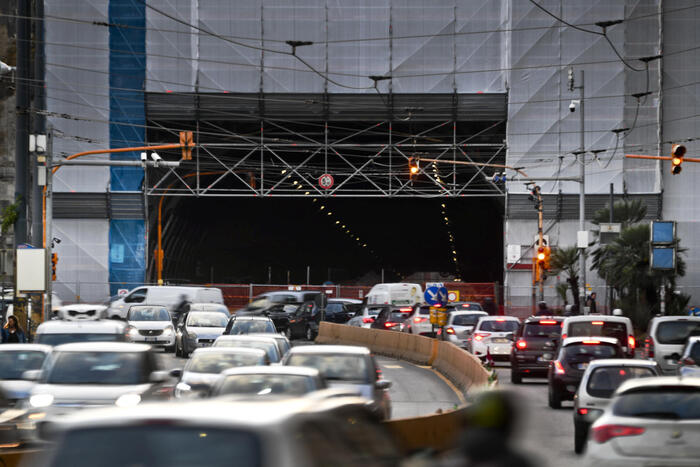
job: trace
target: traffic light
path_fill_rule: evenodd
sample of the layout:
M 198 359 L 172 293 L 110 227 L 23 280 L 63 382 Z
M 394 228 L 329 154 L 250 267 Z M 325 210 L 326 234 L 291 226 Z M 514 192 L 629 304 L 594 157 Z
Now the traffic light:
M 56 269 L 58 261 L 58 257 L 57 253 L 52 253 L 51 259 L 52 265 L 52 280 L 56 282 Z
M 418 161 L 414 158 L 410 158 L 409 161 L 409 169 L 410 177 L 411 179 L 419 173 L 419 168 Z
M 192 148 L 194 147 L 193 136 L 193 131 L 181 131 L 179 134 L 180 138 L 180 142 L 182 154 L 182 160 L 192 160 Z
M 544 263 L 544 268 L 545 270 L 549 270 L 551 266 L 550 267 L 550 262 L 551 250 L 549 246 L 545 246 L 544 249 L 544 256 L 545 254 Z
M 536 185 L 535 184 L 531 190 L 530 189 L 530 193 L 528 196 L 529 200 L 535 202 L 534 206 L 535 210 L 539 210 L 541 206 L 540 186 Z
M 672 164 L 671 171 L 674 176 L 680 173 L 682 169 L 683 158 L 686 152 L 685 146 L 677 144 L 672 145 L 671 154 L 672 159 L 671 160 Z

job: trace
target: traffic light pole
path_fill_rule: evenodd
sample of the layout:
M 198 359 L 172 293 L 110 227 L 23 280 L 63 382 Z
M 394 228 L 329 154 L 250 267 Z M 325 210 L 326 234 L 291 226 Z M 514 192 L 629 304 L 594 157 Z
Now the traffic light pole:
M 580 154 L 580 173 L 579 218 L 579 231 L 585 231 L 585 119 L 584 86 L 584 70 L 580 70 L 580 77 L 581 81 L 578 87 L 580 94 Z M 579 259 L 580 279 L 579 302 L 579 308 L 578 313 L 582 315 L 584 311 L 586 292 L 586 247 L 580 249 Z

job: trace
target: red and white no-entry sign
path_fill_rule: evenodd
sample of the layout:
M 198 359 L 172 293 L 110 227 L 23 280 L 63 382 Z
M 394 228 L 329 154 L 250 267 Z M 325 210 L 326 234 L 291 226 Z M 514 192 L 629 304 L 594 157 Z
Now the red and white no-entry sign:
M 329 174 L 323 174 L 318 180 L 319 186 L 324 189 L 329 189 L 333 186 L 334 182 L 334 178 Z

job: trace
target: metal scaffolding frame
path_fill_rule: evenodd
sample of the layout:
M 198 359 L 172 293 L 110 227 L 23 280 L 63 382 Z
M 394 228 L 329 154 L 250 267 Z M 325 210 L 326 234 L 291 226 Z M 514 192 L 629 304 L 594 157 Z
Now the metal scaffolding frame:
M 505 123 L 499 121 L 471 135 L 458 130 L 461 123 L 453 120 L 437 122 L 420 122 L 424 128 L 419 131 L 397 131 L 394 126 L 398 123 L 407 126 L 406 122 L 384 121 L 358 123 L 354 125 L 337 126 L 330 122 L 293 122 L 264 119 L 256 122 L 258 131 L 243 133 L 213 121 L 197 120 L 193 126 L 197 147 L 192 161 L 182 163 L 179 168 L 149 169 L 145 190 L 147 196 L 245 197 L 504 197 L 504 187 L 493 182 L 492 175 L 485 173 L 485 167 L 448 164 L 459 161 L 490 163 L 505 161 L 505 145 L 501 134 L 483 137 L 486 132 Z M 418 174 L 410 176 L 408 162 L 413 156 L 449 161 L 441 164 L 431 163 L 421 167 Z M 334 179 L 333 185 L 324 189 L 320 186 L 319 177 L 329 173 Z M 178 132 L 170 126 L 155 122 L 165 135 Z

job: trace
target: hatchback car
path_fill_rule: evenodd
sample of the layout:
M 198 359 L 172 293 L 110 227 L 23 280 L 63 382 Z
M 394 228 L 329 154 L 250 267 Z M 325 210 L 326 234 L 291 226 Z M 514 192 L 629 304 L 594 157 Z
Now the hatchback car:
M 519 329 L 520 321 L 517 317 L 503 316 L 499 317 L 493 316 L 485 316 L 480 318 L 475 327 L 470 338 L 467 338 L 466 348 L 469 352 L 478 357 L 483 359 L 489 355 L 494 359 L 507 360 L 510 356 L 514 333 Z
M 693 376 L 700 377 L 700 336 L 695 336 L 689 338 L 682 353 L 681 354 L 678 369 L 678 374 L 681 376 Z
M 403 312 L 391 307 L 384 307 L 376 317 L 374 321 L 370 324 L 370 328 L 377 329 L 395 331 L 402 331 L 405 323 L 410 314 L 410 311 Z
M 370 328 L 372 323 L 374 322 L 377 316 L 384 307 L 385 306 L 379 305 L 372 305 L 368 306 L 363 306 L 346 324 L 351 326 L 367 328 Z
M 264 350 L 267 354 L 270 363 L 276 363 L 280 362 L 281 358 L 278 345 L 275 339 L 271 337 L 254 336 L 246 335 L 222 335 L 214 342 L 213 347 L 239 347 L 254 348 Z
M 179 381 L 175 388 L 175 398 L 192 397 L 203 397 L 208 395 L 211 388 L 223 371 L 232 368 L 244 366 L 267 365 L 269 361 L 265 350 L 243 347 L 211 347 L 196 349 L 184 367 Z
M 669 375 L 676 373 L 679 360 L 685 344 L 689 337 L 700 335 L 700 316 L 661 316 L 652 318 L 648 327 L 648 334 L 644 346 L 644 358 L 655 360 L 659 365 L 663 373 Z
M 248 367 L 228 369 L 219 375 L 210 392 L 211 397 L 226 395 L 287 397 L 300 396 L 315 391 L 325 389 L 327 386 L 319 371 L 314 368 L 287 366 Z
M 510 357 L 511 367 L 511 383 L 520 385 L 523 377 L 546 377 L 550 362 L 554 359 L 561 337 L 561 325 L 564 319 L 563 317 L 553 317 L 533 316 L 526 319 L 516 334 Z
M 399 466 L 402 459 L 395 441 L 385 426 L 377 421 L 361 397 L 332 397 L 320 399 L 309 396 L 304 397 L 276 399 L 264 398 L 249 398 L 242 400 L 211 400 L 188 402 L 180 404 L 149 404 L 136 408 L 85 411 L 47 426 L 44 432 L 53 449 L 35 467 L 94 467 L 152 466 L 269 467 L 345 466 Z
M 624 358 L 624 353 L 619 345 L 617 339 L 600 337 L 596 338 L 574 337 L 563 339 L 556 359 L 549 363 L 548 378 L 548 398 L 549 406 L 554 409 L 560 409 L 562 400 L 573 400 L 584 373 L 592 360 L 611 358 Z
M 186 357 L 197 348 L 211 346 L 214 342 L 225 330 L 228 320 L 221 312 L 205 312 L 201 311 L 193 312 L 191 311 L 181 316 L 177 325 L 176 342 L 176 355 Z
M 570 337 L 608 337 L 617 339 L 625 355 L 630 358 L 634 358 L 636 345 L 631 319 L 623 316 L 605 315 L 582 315 L 569 317 L 563 321 L 561 334 L 563 339 Z
M 435 332 L 432 324 L 430 321 L 430 312 L 431 306 L 427 305 L 419 305 L 421 306 L 416 306 L 406 321 L 403 331 L 412 334 L 434 337 Z
M 609 405 L 592 426 L 587 447 L 586 461 L 589 465 L 642 466 L 696 466 L 700 457 L 700 378 L 659 377 L 628 380 L 619 387 Z
M 581 453 L 587 440 L 589 428 L 600 415 L 609 403 L 616 389 L 625 381 L 634 378 L 652 377 L 659 376 L 660 370 L 656 362 L 637 359 L 604 359 L 591 361 L 582 378 L 581 382 L 574 398 L 574 409 L 573 413 L 574 429 L 574 448 L 576 453 Z
M 36 344 L 4 344 L 0 346 L 0 390 L 9 406 L 14 406 L 28 398 L 28 397 L 36 381 L 30 381 L 23 378 L 24 372 L 32 370 L 41 370 L 45 360 L 52 350 L 51 346 Z
M 235 315 L 230 318 L 224 331 L 224 334 L 231 335 L 241 335 L 253 333 L 278 333 L 273 322 L 270 318 L 261 316 L 239 316 Z
M 487 313 L 483 311 L 459 311 L 456 310 L 449 313 L 447 324 L 443 333 L 439 332 L 443 339 L 456 345 L 463 348 L 467 347 L 468 340 L 471 336 L 474 328 L 477 323 L 482 317 L 487 316 Z
M 68 343 L 105 341 L 118 342 L 125 342 L 129 341 L 127 324 L 121 321 L 109 320 L 82 320 L 78 321 L 50 320 L 40 324 L 37 328 L 34 340 L 35 343 L 56 346 Z
M 173 352 L 175 349 L 175 333 L 171 317 L 168 311 L 165 307 L 154 305 L 134 305 L 128 310 L 126 319 L 129 326 L 129 337 L 132 342 L 146 343 L 155 346 L 163 347 L 166 352 Z
M 318 370 L 331 388 L 354 391 L 371 401 L 373 410 L 383 419 L 389 419 L 391 415 L 391 402 L 388 392 L 392 382 L 378 378 L 378 368 L 368 348 L 356 346 L 314 345 L 293 347 L 283 361 L 283 365 L 302 366 L 314 368 Z

